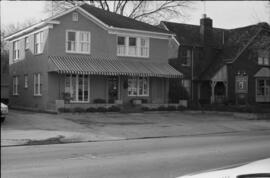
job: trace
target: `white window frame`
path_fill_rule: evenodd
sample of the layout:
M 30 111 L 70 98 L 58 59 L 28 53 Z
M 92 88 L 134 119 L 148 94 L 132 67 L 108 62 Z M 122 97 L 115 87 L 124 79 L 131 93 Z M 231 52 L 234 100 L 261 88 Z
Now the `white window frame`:
M 28 74 L 25 74 L 24 77 L 24 88 L 28 88 Z
M 189 95 L 191 92 L 191 80 L 187 79 L 183 79 L 182 81 L 182 85 L 186 90 L 188 93 Z
M 82 79 L 83 79 L 82 84 L 82 100 L 79 100 L 79 75 L 76 75 L 75 82 L 75 98 L 72 98 L 70 102 L 73 103 L 89 103 L 90 101 L 90 76 L 88 75 L 81 75 L 83 76 Z M 73 85 L 72 80 L 72 74 L 68 75 L 65 75 L 65 93 L 70 93 L 70 96 L 72 96 L 74 86 L 73 88 L 74 83 Z M 87 100 L 84 100 L 85 79 L 85 76 L 87 76 L 88 83 L 87 81 L 88 87 L 87 85 L 88 95 Z M 66 86 L 67 80 L 69 81 L 69 87 Z
M 256 88 L 255 92 L 256 102 L 270 102 L 270 86 L 268 86 L 266 85 L 266 81 L 269 80 L 270 82 L 270 79 L 266 78 L 256 78 L 256 84 L 255 88 Z M 264 82 L 264 87 L 263 85 L 264 90 L 264 94 L 262 95 L 258 95 L 258 86 L 259 80 L 265 81 Z
M 29 40 L 29 36 L 26 36 L 25 39 L 25 50 L 29 49 L 29 44 L 30 44 Z
M 90 31 L 86 31 L 70 30 L 66 30 L 66 38 L 65 43 L 66 49 L 66 53 L 70 53 L 85 54 L 90 54 L 91 52 L 91 33 Z M 88 43 L 88 50 L 86 51 L 82 51 L 80 50 L 81 44 L 82 43 L 87 43 L 87 41 L 81 41 L 80 38 L 80 34 L 83 33 L 88 33 L 89 40 Z M 70 32 L 74 32 L 75 34 L 75 50 L 68 50 L 68 33 Z
M 78 13 L 77 12 L 73 12 L 72 15 L 72 21 L 78 21 Z
M 181 52 L 181 57 L 183 61 L 185 58 L 186 62 L 187 63 L 182 63 L 182 66 L 191 66 L 192 54 L 192 50 L 190 49 L 183 49 L 181 50 L 185 50 L 186 54 L 187 55 L 183 55 L 183 52 Z
M 13 57 L 13 61 L 15 62 L 19 60 L 19 40 L 17 40 L 13 42 L 13 55 L 12 53 Z
M 18 92 L 18 88 L 19 83 L 18 79 L 19 81 L 18 76 L 13 76 L 13 94 L 14 96 L 19 95 Z
M 45 32 L 41 31 L 34 34 L 34 54 L 41 54 L 43 53 L 44 41 L 44 33 Z
M 117 56 L 134 57 L 145 58 L 149 58 L 150 44 L 150 39 L 147 37 L 138 37 L 132 36 L 118 35 L 116 39 L 117 51 L 116 50 Z M 133 46 L 131 47 L 129 45 L 129 39 L 131 38 L 135 38 L 136 42 L 135 50 L 135 54 L 131 54 L 131 48 L 134 48 Z M 123 37 L 125 39 L 124 41 L 124 45 L 118 45 L 118 39 L 119 37 Z M 141 46 L 142 42 L 142 39 L 145 40 L 145 45 L 144 47 Z M 143 55 L 142 55 L 143 47 L 147 54 Z M 124 51 L 123 49 L 124 46 Z M 122 52 L 123 50 L 123 54 Z
M 33 87 L 34 85 L 34 96 L 41 96 L 42 95 L 41 92 L 41 84 L 42 86 L 41 81 L 41 74 L 40 73 L 36 73 L 32 76 L 35 76 L 33 77 L 34 83 Z M 36 86 L 37 84 L 37 88 L 36 90 Z
M 132 96 L 147 97 L 149 96 L 149 87 L 150 89 L 149 83 L 149 79 L 150 81 L 149 77 L 132 77 L 128 78 L 128 84 L 130 80 L 131 81 L 135 81 L 136 82 L 132 84 L 135 84 L 135 88 L 133 87 L 128 86 L 128 96 Z M 144 87 L 144 83 L 145 85 L 144 81 L 145 81 L 144 79 L 146 79 L 146 82 L 147 87 L 145 91 Z M 139 93 L 140 86 L 141 88 L 142 86 L 142 94 Z M 142 85 L 141 87 L 140 84 L 140 79 L 142 79 L 143 83 L 142 81 Z M 130 90 L 134 90 L 134 92 L 130 94 L 129 92 Z M 136 94 L 133 93 L 136 92 Z

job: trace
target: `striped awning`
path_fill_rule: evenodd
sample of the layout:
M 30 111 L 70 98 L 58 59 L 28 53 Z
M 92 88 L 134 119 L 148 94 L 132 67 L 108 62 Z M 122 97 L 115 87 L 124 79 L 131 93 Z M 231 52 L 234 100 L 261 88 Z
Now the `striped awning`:
M 66 74 L 73 74 L 96 75 L 118 75 L 135 76 L 156 77 L 175 78 L 182 77 L 182 73 L 179 72 L 167 63 L 146 62 L 138 61 L 125 60 L 121 60 L 113 59 L 115 60 L 92 58 L 93 57 L 58 56 L 49 56 L 49 72 L 56 72 Z

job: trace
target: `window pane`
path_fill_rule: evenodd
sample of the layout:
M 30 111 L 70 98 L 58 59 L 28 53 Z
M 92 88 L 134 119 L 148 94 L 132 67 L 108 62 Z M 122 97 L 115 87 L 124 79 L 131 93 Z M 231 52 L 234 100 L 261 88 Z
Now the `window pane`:
M 76 101 L 76 75 L 72 75 L 71 82 L 71 96 L 73 101 Z
M 74 32 L 68 32 L 68 41 L 75 41 L 75 39 L 76 33 Z
M 84 77 L 84 99 L 82 100 L 87 101 L 88 101 L 88 92 L 89 94 L 88 87 L 88 77 L 86 74 Z
M 138 93 L 139 95 L 143 95 L 143 78 L 141 77 L 139 77 L 139 81 L 138 85 L 139 83 L 138 89 L 139 87 L 139 92 Z
M 116 44 L 121 45 L 125 45 L 125 37 L 118 36 L 118 43 Z
M 136 46 L 136 38 L 130 37 L 129 40 L 129 46 Z
M 81 75 L 79 75 L 78 82 L 78 101 L 82 101 L 83 99 L 83 76 Z

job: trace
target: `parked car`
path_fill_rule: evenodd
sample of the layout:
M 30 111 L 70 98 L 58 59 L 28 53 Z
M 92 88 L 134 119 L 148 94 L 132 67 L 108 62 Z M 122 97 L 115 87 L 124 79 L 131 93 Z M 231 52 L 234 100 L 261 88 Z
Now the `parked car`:
M 191 174 L 179 177 L 177 178 L 270 178 L 270 157 L 266 159 L 260 160 L 253 162 L 236 166 L 232 166 L 224 168 L 207 171 L 204 171 L 199 173 Z
M 3 122 L 4 121 L 6 116 L 8 113 L 8 106 L 3 103 L 1 103 L 1 122 Z

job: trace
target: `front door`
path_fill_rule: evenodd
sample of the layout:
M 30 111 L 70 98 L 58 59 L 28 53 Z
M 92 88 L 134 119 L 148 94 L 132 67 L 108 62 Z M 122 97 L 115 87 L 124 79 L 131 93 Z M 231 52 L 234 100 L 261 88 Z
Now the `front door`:
M 107 102 L 111 103 L 114 103 L 116 99 L 117 101 L 118 97 L 118 87 L 119 89 L 118 82 L 118 77 L 116 76 L 112 76 L 114 77 L 109 77 L 108 82 L 108 93 L 109 99 L 108 97 L 109 101 Z

